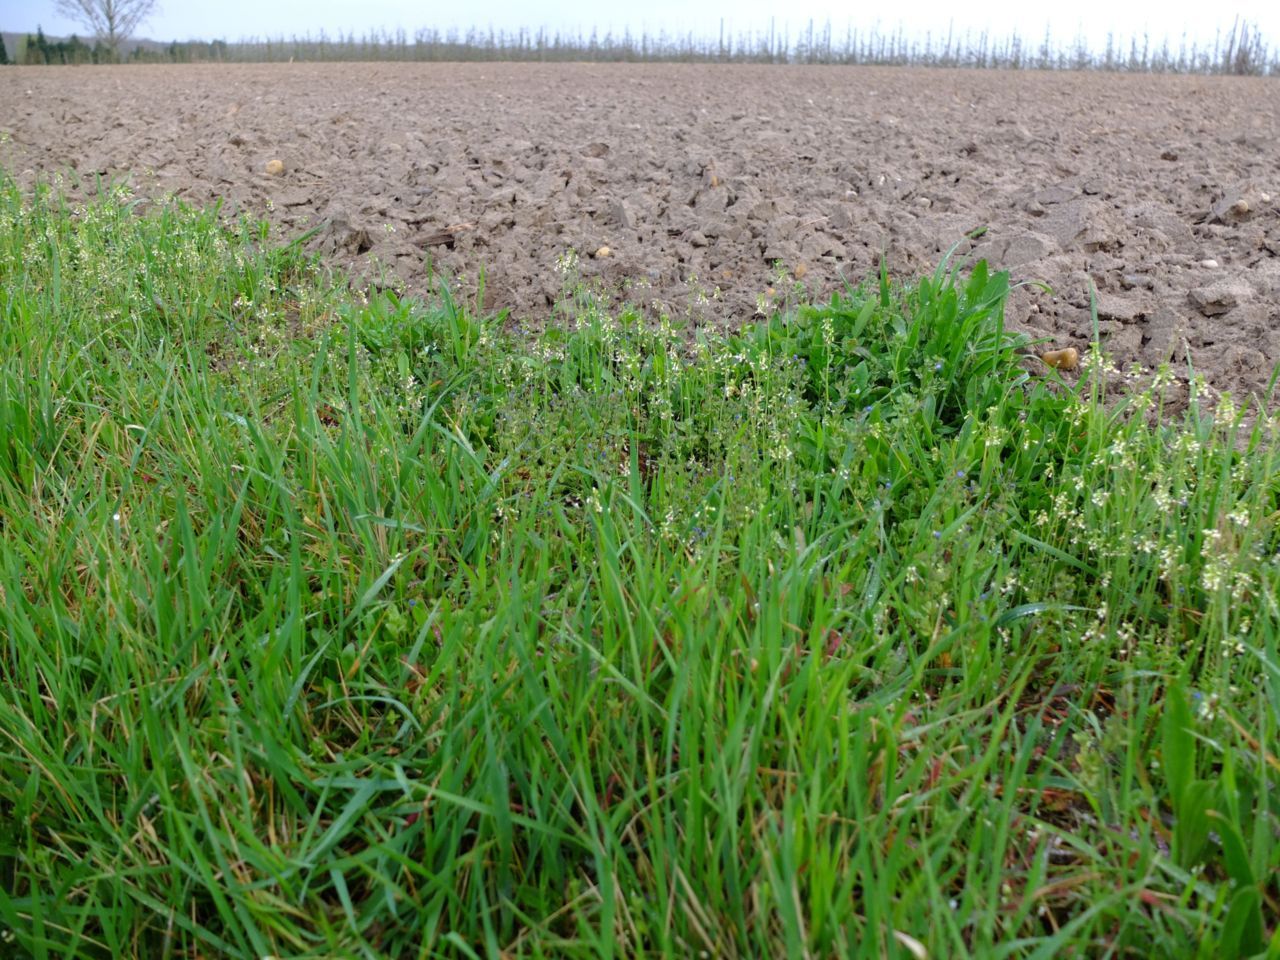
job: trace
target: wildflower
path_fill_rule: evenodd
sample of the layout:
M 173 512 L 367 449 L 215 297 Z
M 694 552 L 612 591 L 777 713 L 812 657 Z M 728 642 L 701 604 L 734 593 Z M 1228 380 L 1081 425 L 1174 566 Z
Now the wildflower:
M 1247 506 L 1240 505 L 1228 515 L 1228 519 L 1234 524 L 1238 526 L 1245 527 L 1249 526 L 1251 520 Z
M 1201 582 L 1204 589 L 1208 592 L 1215 592 L 1225 585 L 1230 571 L 1230 561 L 1228 557 L 1222 554 L 1217 554 L 1210 557 L 1206 562 L 1202 571 Z
M 1237 408 L 1230 394 L 1224 393 L 1219 400 L 1216 411 L 1217 416 L 1222 423 L 1230 423 L 1235 420 L 1238 412 Z

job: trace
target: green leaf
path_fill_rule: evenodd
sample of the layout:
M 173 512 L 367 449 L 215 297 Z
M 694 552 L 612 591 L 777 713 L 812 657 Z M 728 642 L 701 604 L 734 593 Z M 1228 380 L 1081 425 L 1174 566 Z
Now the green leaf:
M 1229 909 L 1222 923 L 1223 931 L 1219 944 L 1218 957 L 1228 960 L 1243 957 L 1251 957 L 1261 952 L 1264 947 L 1261 907 L 1261 896 L 1257 888 L 1251 886 L 1237 891 L 1232 898 Z
M 849 336 L 856 338 L 860 336 L 874 314 L 877 308 L 877 303 L 873 300 L 868 300 L 862 307 L 857 315 L 853 325 L 849 331 Z
M 1214 822 L 1216 831 L 1220 836 L 1224 863 L 1230 877 L 1241 887 L 1256 886 L 1256 880 L 1240 829 L 1236 823 L 1216 810 L 1208 810 L 1207 817 Z
M 1208 841 L 1210 827 L 1209 808 L 1216 792 L 1214 783 L 1202 780 L 1192 782 L 1183 789 L 1180 795 L 1181 799 L 1175 805 L 1175 820 L 1173 846 L 1175 861 L 1186 870 L 1198 863 Z
M 1170 683 L 1165 695 L 1162 722 L 1162 763 L 1169 786 L 1171 802 L 1177 816 L 1182 817 L 1180 807 L 1186 803 L 1185 795 L 1195 775 L 1196 742 L 1192 733 L 1193 720 L 1181 682 L 1175 681 Z
M 1029 616 L 1035 616 L 1043 613 L 1052 612 L 1083 611 L 1090 608 L 1075 605 L 1041 601 L 1023 604 L 1005 611 L 995 620 L 995 627 L 1003 627 L 1021 618 Z

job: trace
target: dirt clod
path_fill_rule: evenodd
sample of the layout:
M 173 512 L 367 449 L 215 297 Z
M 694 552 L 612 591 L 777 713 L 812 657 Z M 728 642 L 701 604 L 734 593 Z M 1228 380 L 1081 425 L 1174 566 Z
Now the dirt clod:
M 1224 280 L 1208 286 L 1193 288 L 1189 293 L 1190 300 L 1204 316 L 1211 317 L 1226 313 L 1250 297 L 1252 292 L 1248 285 L 1236 281 Z

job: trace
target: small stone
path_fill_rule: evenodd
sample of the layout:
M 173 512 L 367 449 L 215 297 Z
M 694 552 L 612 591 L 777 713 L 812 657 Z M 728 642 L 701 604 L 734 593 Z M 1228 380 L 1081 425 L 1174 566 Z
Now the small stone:
M 1272 201 L 1272 197 L 1269 193 L 1260 193 L 1259 196 L 1259 200 L 1261 203 L 1268 204 Z
M 1160 156 L 1162 160 L 1173 162 L 1178 160 L 1178 154 L 1176 151 L 1167 149 L 1168 150 L 1163 151 Z
M 1079 363 L 1079 353 L 1073 346 L 1059 350 L 1046 352 L 1040 357 L 1047 366 L 1060 370 L 1068 371 L 1075 370 Z
M 696 248 L 704 248 L 709 245 L 709 241 L 707 237 L 703 232 L 695 230 L 690 233 L 688 237 L 688 241 L 690 245 Z
M 612 255 L 612 251 L 610 247 L 606 245 L 601 245 L 595 252 L 594 257 L 598 259 L 608 258 Z
M 806 276 L 808 272 L 808 267 L 803 263 L 801 263 L 796 265 L 793 272 L 795 279 L 800 280 Z
M 922 208 L 928 208 L 932 206 L 932 202 L 930 198 L 922 196 L 916 199 L 915 204 Z
M 283 174 L 285 170 L 284 163 L 278 159 L 272 159 L 267 162 L 265 166 L 266 173 L 271 176 L 279 176 Z
M 1249 217 L 1251 210 L 1248 201 L 1244 195 L 1245 188 L 1230 191 L 1210 208 L 1210 219 L 1212 224 L 1235 224 Z
M 1217 269 L 1219 266 L 1218 260 L 1210 258 L 1199 261 L 1199 266 L 1206 269 Z

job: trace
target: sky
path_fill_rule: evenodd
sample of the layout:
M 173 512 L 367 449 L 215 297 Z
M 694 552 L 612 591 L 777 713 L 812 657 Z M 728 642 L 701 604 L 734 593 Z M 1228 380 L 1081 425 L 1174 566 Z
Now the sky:
M 820 25 L 830 20 L 837 36 L 849 27 L 893 32 L 901 22 L 908 34 L 945 33 L 951 21 L 958 35 L 988 30 L 997 37 L 1016 31 L 1025 39 L 1039 40 L 1048 25 L 1058 43 L 1065 45 L 1081 34 L 1092 48 L 1101 48 L 1109 31 L 1126 38 L 1149 30 L 1154 42 L 1167 35 L 1176 44 L 1185 32 L 1191 39 L 1212 42 L 1217 28 L 1228 29 L 1237 15 L 1257 26 L 1270 45 L 1280 44 L 1280 4 L 1270 0 L 1242 0 L 1208 3 L 1203 0 L 1139 0 L 1127 3 L 1104 0 L 1046 3 L 1041 0 L 989 0 L 980 4 L 958 5 L 952 0 L 899 0 L 891 5 L 842 3 L 831 0 L 647 0 L 620 0 L 604 5 L 595 0 L 470 0 L 466 4 L 400 0 L 362 0 L 358 3 L 321 0 L 223 0 L 213 3 L 191 0 L 160 0 L 159 10 L 138 30 L 140 36 L 158 40 L 225 39 L 329 33 L 404 28 L 410 36 L 419 28 L 528 28 L 623 30 L 654 35 L 660 31 L 717 36 L 722 17 L 730 34 L 768 29 L 771 18 L 790 27 L 792 38 L 811 18 Z M 86 30 L 56 12 L 53 0 L 0 0 L 0 30 L 33 32 L 38 24 L 55 37 Z

